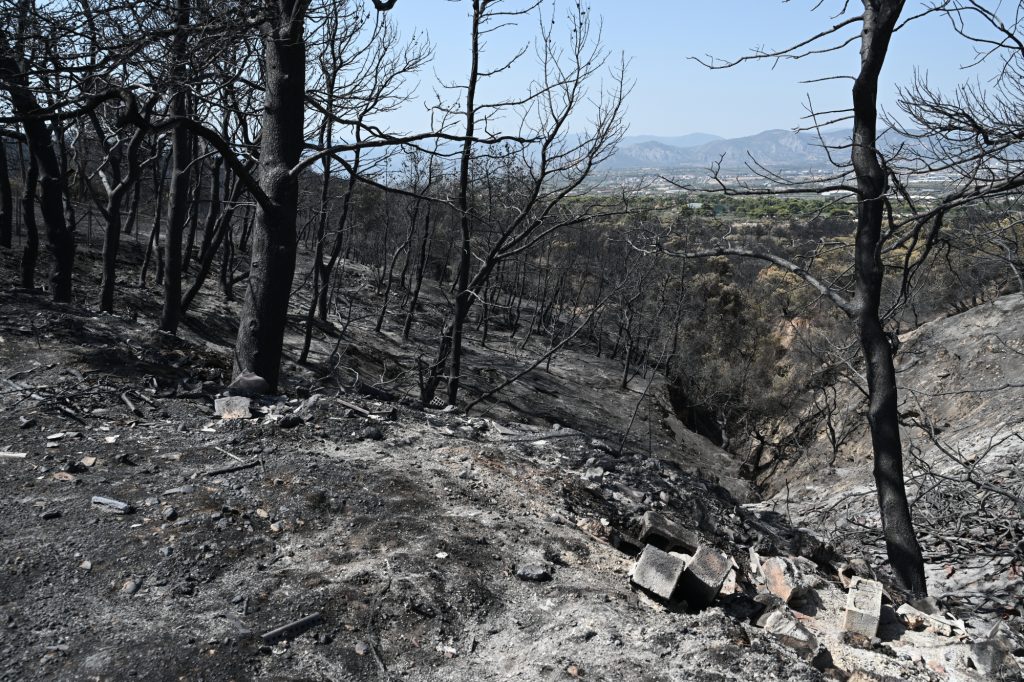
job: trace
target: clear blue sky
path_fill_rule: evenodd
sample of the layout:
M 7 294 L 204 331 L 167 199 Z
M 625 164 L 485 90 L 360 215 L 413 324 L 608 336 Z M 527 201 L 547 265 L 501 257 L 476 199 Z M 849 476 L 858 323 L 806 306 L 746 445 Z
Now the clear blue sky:
M 850 81 L 803 85 L 802 80 L 838 74 L 853 74 L 857 67 L 856 43 L 838 54 L 816 56 L 796 62 L 746 64 L 730 70 L 709 71 L 687 57 L 711 54 L 725 58 L 745 54 L 755 47 L 778 48 L 814 34 L 835 22 L 830 15 L 843 5 L 841 0 L 826 0 L 818 11 L 810 12 L 815 0 L 648 0 L 590 0 L 592 11 L 603 18 L 604 43 L 614 52 L 624 52 L 632 61 L 630 73 L 636 84 L 629 102 L 630 134 L 676 135 L 699 131 L 734 137 L 772 128 L 791 128 L 799 124 L 809 94 L 818 110 L 848 106 Z M 973 50 L 951 30 L 947 19 L 929 16 L 899 32 L 894 38 L 884 74 L 886 83 L 879 95 L 883 105 L 895 111 L 892 83 L 909 81 L 916 68 L 928 73 L 932 83 L 949 88 L 969 76 L 960 67 L 971 61 Z M 389 14 L 405 35 L 425 30 L 437 49 L 432 68 L 425 73 L 417 95 L 430 97 L 436 77 L 459 81 L 468 72 L 468 0 L 400 0 Z M 534 21 L 523 21 L 522 25 L 491 37 L 487 49 L 492 64 L 529 41 L 536 32 Z M 421 105 L 396 116 L 392 125 L 410 130 L 425 126 Z M 917 0 L 908 0 L 905 16 L 918 12 L 923 4 Z M 509 77 L 501 87 L 513 88 L 526 82 Z M 532 63 L 523 62 L 518 78 L 525 79 Z M 566 9 L 575 0 L 555 0 Z M 510 6 L 527 0 L 508 0 Z M 861 3 L 851 0 L 854 11 Z

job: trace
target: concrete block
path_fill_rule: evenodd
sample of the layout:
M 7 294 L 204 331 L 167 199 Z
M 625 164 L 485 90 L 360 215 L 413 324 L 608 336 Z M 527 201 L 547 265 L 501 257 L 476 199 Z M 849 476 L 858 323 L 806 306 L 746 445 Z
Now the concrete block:
M 882 597 L 883 589 L 880 582 L 855 576 L 851 582 L 842 626 L 844 631 L 861 635 L 869 639 L 876 636 L 881 616 Z
M 696 551 L 700 544 L 700 538 L 695 532 L 680 525 L 656 512 L 648 511 L 642 516 L 640 532 L 640 540 L 665 551 L 682 551 L 691 554 Z
M 651 545 L 646 545 L 633 571 L 632 582 L 647 592 L 667 602 L 671 601 L 685 569 L 685 562 L 678 557 L 669 554 Z
M 678 597 L 686 601 L 690 608 L 698 610 L 709 606 L 717 597 L 732 567 L 728 556 L 713 547 L 704 545 L 699 547 L 693 557 L 688 563 L 680 585 Z
M 215 414 L 226 420 L 233 419 L 247 419 L 253 417 L 250 410 L 251 400 L 245 397 L 230 396 L 232 397 L 219 398 L 215 400 Z

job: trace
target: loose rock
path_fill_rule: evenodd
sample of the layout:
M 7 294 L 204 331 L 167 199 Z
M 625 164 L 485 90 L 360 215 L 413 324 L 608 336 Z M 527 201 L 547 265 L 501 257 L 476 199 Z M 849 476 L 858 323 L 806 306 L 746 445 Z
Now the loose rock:
M 552 580 L 552 576 L 548 568 L 541 564 L 528 564 L 518 568 L 515 575 L 521 580 L 533 582 L 544 582 Z

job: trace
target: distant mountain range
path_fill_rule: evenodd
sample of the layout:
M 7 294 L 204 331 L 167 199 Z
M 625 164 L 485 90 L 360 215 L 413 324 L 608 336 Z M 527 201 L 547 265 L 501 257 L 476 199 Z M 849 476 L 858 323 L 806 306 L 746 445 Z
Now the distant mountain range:
M 731 169 L 743 168 L 751 156 L 768 169 L 801 170 L 823 169 L 830 166 L 828 156 L 817 134 L 795 132 L 788 130 L 775 129 L 744 137 L 728 139 L 705 133 L 695 133 L 683 136 L 665 137 L 646 135 L 626 137 L 613 157 L 607 161 L 604 167 L 611 170 L 647 170 L 664 171 L 676 169 L 704 169 L 724 155 L 722 168 Z M 828 145 L 849 145 L 850 131 L 835 130 L 824 133 L 823 138 Z M 837 155 L 844 159 L 849 155 L 847 150 L 840 150 Z

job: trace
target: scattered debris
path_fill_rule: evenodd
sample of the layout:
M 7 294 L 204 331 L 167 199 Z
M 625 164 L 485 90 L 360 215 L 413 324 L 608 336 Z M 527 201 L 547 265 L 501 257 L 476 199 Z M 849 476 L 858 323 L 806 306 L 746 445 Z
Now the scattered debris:
M 879 582 L 857 576 L 852 579 L 842 626 L 844 631 L 861 635 L 869 639 L 876 637 L 881 615 L 881 610 L 883 587 Z
M 20 415 L 19 420 L 19 429 L 27 429 L 31 428 L 35 426 L 37 422 L 34 418 L 28 418 Z
M 255 460 L 253 461 L 216 469 L 205 472 L 205 476 L 214 476 L 243 470 L 255 467 L 261 464 L 261 460 Z
M 964 622 L 946 619 L 939 615 L 922 612 L 910 604 L 902 604 L 896 612 L 909 629 L 917 631 L 926 631 L 948 637 L 958 634 L 966 634 L 966 628 Z
M 24 459 L 27 457 L 27 453 L 21 452 L 16 452 L 0 451 L 0 458 L 19 459 Z
M 354 647 L 354 652 L 359 656 L 364 656 L 371 652 L 370 646 L 367 642 L 363 641 L 358 641 Z
M 1005 626 L 1000 622 L 995 625 L 985 638 L 973 643 L 970 652 L 970 662 L 987 680 L 1002 681 L 1018 680 L 1022 679 L 1022 670 L 1014 656 L 1014 646 L 1005 631 Z
M 315 613 L 261 634 L 261 638 L 265 644 L 273 644 L 285 639 L 292 639 L 319 625 L 322 621 L 320 612 Z
M 131 504 L 117 500 L 100 496 L 93 496 L 91 499 L 92 504 L 111 512 L 122 515 L 131 513 L 134 509 Z

